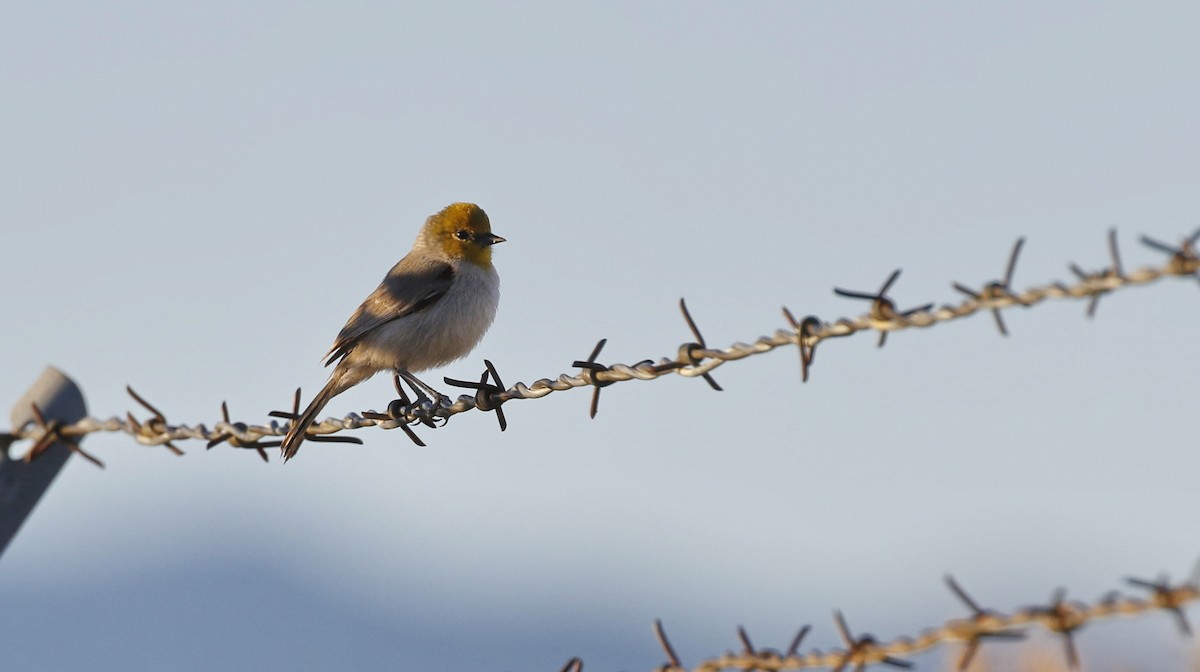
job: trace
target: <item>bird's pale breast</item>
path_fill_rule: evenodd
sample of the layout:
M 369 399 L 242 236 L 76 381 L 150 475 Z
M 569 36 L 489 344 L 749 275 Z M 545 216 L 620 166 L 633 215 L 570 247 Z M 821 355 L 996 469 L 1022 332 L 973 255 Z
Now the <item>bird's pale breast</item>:
M 467 355 L 478 343 L 494 319 L 499 301 L 499 279 L 494 267 L 485 269 L 469 263 L 460 265 L 448 292 L 432 305 L 416 313 L 383 324 L 356 344 L 347 359 L 350 366 L 380 370 L 403 369 L 416 372 L 446 364 Z

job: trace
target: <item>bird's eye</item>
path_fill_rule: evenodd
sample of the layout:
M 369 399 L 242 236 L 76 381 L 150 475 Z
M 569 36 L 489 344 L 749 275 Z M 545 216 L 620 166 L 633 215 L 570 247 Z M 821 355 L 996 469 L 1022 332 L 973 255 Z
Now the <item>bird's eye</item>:
M 459 230 L 454 234 L 457 239 L 461 241 L 466 241 L 470 239 L 471 235 L 470 231 L 463 229 L 465 230 Z

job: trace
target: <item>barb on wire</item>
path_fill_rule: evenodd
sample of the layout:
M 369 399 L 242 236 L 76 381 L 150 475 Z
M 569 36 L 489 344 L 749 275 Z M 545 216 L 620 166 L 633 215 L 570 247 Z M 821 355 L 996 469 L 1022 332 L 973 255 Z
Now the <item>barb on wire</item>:
M 660 618 L 654 621 L 654 632 L 656 637 L 668 660 L 667 663 L 656 668 L 657 672 L 669 672 L 686 671 L 686 669 L 682 664 L 674 648 L 667 637 Z
M 952 284 L 955 289 L 969 296 L 977 302 L 989 304 L 996 325 L 1001 335 L 1007 336 L 1008 332 L 998 307 L 992 304 L 997 301 L 1003 299 L 1013 300 L 1014 296 L 1010 290 L 1012 280 L 1017 260 L 1025 239 L 1023 237 L 1018 239 L 1012 248 L 1003 281 L 994 281 L 987 284 L 978 292 L 956 282 Z
M 1179 247 L 1173 247 L 1145 235 L 1141 236 L 1140 240 L 1144 245 L 1171 255 L 1170 260 L 1167 265 L 1166 272 L 1173 275 L 1186 276 L 1195 275 L 1200 268 L 1200 256 L 1197 252 L 1196 246 L 1200 239 L 1200 229 L 1197 229 L 1192 235 L 1183 239 Z
M 271 447 L 278 447 L 283 442 L 279 440 L 263 441 L 256 439 L 247 440 L 243 441 L 239 436 L 246 433 L 248 426 L 244 423 L 231 421 L 226 401 L 222 401 L 221 408 L 223 423 L 214 428 L 221 434 L 208 441 L 206 446 L 209 450 L 215 446 L 225 442 L 235 448 L 254 449 L 265 463 L 270 461 L 265 449 Z M 298 394 L 295 402 L 298 407 L 299 399 Z
M 1018 640 L 1026 637 L 1023 631 L 1011 631 L 995 628 L 1005 618 L 999 614 L 983 609 L 966 593 L 950 575 L 946 575 L 945 582 L 950 589 L 968 608 L 972 612 L 971 619 L 964 621 L 950 622 L 947 627 L 957 630 L 959 635 L 966 643 L 957 667 L 959 672 L 966 670 L 985 638 Z
M 135 392 L 131 386 L 127 385 L 125 390 L 135 401 L 149 411 L 152 417 L 144 423 L 139 423 L 131 413 L 127 413 L 127 419 L 133 431 L 134 436 L 140 438 L 145 437 L 152 440 L 163 433 L 164 429 L 169 426 L 164 415 L 156 408 Z M 161 443 L 177 456 L 181 456 L 185 453 L 168 440 Z
M 99 467 L 104 468 L 103 462 L 82 449 L 77 439 L 64 433 L 64 426 L 60 421 L 46 418 L 37 403 L 31 403 L 30 408 L 38 435 L 34 443 L 23 458 L 26 463 L 30 463 L 56 443 L 61 443 L 73 452 L 78 454 Z
M 787 307 L 782 307 L 783 313 L 796 335 L 800 356 L 801 364 L 802 382 L 807 382 L 809 375 L 809 370 L 814 362 L 816 345 L 819 341 L 815 335 L 821 324 L 819 318 L 809 315 L 799 322 Z
M 811 625 L 803 625 L 798 631 L 791 642 L 785 654 L 785 658 L 790 659 L 796 657 L 803 640 L 811 629 Z
M 345 443 L 361 445 L 363 441 L 357 437 L 341 436 L 322 436 L 313 434 L 311 427 L 305 441 L 317 443 Z M 282 418 L 294 421 L 300 417 L 301 390 L 299 386 L 294 392 L 292 410 L 288 412 L 280 411 L 269 411 L 268 416 Z M 281 433 L 274 422 L 271 427 L 276 430 L 271 435 L 284 436 L 288 427 L 284 426 Z M 247 428 L 245 434 L 251 434 L 254 428 Z M 250 441 L 253 439 L 243 439 L 243 441 Z M 271 444 L 277 446 L 282 443 Z
M 851 633 L 842 613 L 838 610 L 834 612 L 835 622 L 840 635 L 847 648 L 842 657 L 842 661 L 834 668 L 834 672 L 841 672 L 850 662 L 855 664 L 855 672 L 861 672 L 868 664 L 877 663 L 893 667 L 908 669 L 914 666 L 912 662 L 895 658 L 888 655 L 885 650 L 871 634 L 864 634 L 856 638 Z
M 508 400 L 500 397 L 505 389 L 499 375 L 491 361 L 484 359 L 485 369 L 478 383 L 470 381 L 462 381 L 449 378 L 443 378 L 447 385 L 477 390 L 474 399 L 476 409 L 482 411 L 495 411 L 501 432 L 507 429 L 507 422 L 501 405 Z M 494 380 L 494 384 L 487 383 L 489 376 Z
M 1054 593 L 1048 606 L 1036 607 L 1029 610 L 1034 619 L 1049 631 L 1062 636 L 1068 666 L 1072 669 L 1079 669 L 1079 657 L 1074 641 L 1074 635 L 1087 621 L 1084 611 L 1080 605 L 1066 602 L 1066 588 L 1057 588 Z
M 1111 228 L 1108 233 L 1108 244 L 1112 266 L 1093 273 L 1084 272 L 1079 266 L 1072 262 L 1069 266 L 1072 271 L 1082 282 L 1098 286 L 1099 290 L 1091 294 L 1086 314 L 1089 319 L 1093 318 L 1101 296 L 1109 291 L 1108 285 L 1110 280 L 1120 281 L 1124 279 L 1118 247 L 1116 228 Z
M 889 277 L 876 294 L 841 289 L 835 287 L 833 291 L 838 295 L 850 298 L 864 299 L 871 301 L 869 316 L 880 332 L 877 347 L 881 347 L 885 344 L 888 332 L 896 323 L 904 323 L 905 319 L 915 314 L 926 312 L 932 309 L 935 304 L 931 303 L 904 311 L 897 311 L 894 302 L 887 298 L 887 293 L 900 274 L 902 269 L 897 269 Z
M 571 366 L 583 369 L 581 375 L 585 376 L 591 380 L 594 389 L 590 404 L 589 417 L 594 419 L 597 414 L 601 388 L 614 384 L 615 380 L 600 381 L 595 374 L 609 372 L 609 367 L 596 363 L 596 359 L 607 342 L 607 338 L 602 338 L 597 343 L 587 360 L 575 360 Z
M 393 377 L 393 383 L 399 397 L 390 402 L 386 413 L 380 413 L 372 411 L 363 411 L 362 416 L 369 420 L 375 420 L 384 422 L 391 421 L 399 422 L 398 426 L 415 445 L 422 447 L 427 446 L 416 434 L 411 427 L 406 415 L 408 409 L 412 404 L 403 388 L 400 376 L 396 373 Z M 430 426 L 437 427 L 431 423 Z
M 967 302 L 933 308 L 934 303 L 899 312 L 887 294 L 901 273 L 895 270 L 875 294 L 834 288 L 839 295 L 872 301 L 868 314 L 824 323 L 813 315 L 798 321 L 788 308 L 783 309 L 786 326 L 751 343 L 736 342 L 725 348 L 709 348 L 683 298 L 678 306 L 695 340 L 680 345 L 674 356 L 628 364 L 601 364 L 596 361 L 606 341 L 600 340 L 588 360 L 573 362 L 579 373 L 538 379 L 527 385 L 521 381 L 506 390 L 490 364 L 478 383 L 458 381 L 474 392 L 452 399 L 431 390 L 427 395 L 421 383 L 409 380 L 417 395 L 411 400 L 394 377 L 399 397 L 388 404 L 385 412 L 370 410 L 312 424 L 308 431 L 311 441 L 362 443 L 359 439 L 330 435 L 368 427 L 403 430 L 416 445 L 426 445 L 411 429 L 416 423 L 436 430 L 454 415 L 473 410 L 493 410 L 502 429 L 507 423 L 500 406 L 513 399 L 538 399 L 555 392 L 584 387 L 592 387 L 591 415 L 596 415 L 600 388 L 630 380 L 653 380 L 669 374 L 704 378 L 713 389 L 720 390 L 711 372 L 721 365 L 784 347 L 796 347 L 800 350 L 802 380 L 807 380 L 817 347 L 824 339 L 845 337 L 864 331 L 879 331 L 879 345 L 883 345 L 889 332 L 910 328 L 924 328 L 972 315 L 984 309 L 992 312 L 1002 333 L 1008 333 L 998 312 L 1017 305 L 1031 307 L 1053 299 L 1087 299 L 1089 316 L 1094 314 L 1099 297 L 1123 288 L 1147 284 L 1169 277 L 1190 278 L 1200 277 L 1200 260 L 1196 252 L 1200 230 L 1185 238 L 1178 248 L 1147 237 L 1141 238 L 1149 247 L 1172 255 L 1163 265 L 1126 272 L 1122 269 L 1115 229 L 1107 234 L 1112 267 L 1088 274 L 1074 264 L 1069 265 L 1079 280 L 1073 284 L 1054 283 L 1017 292 L 1010 283 L 1024 239 L 1017 241 L 1010 255 L 1004 279 L 975 290 L 955 283 L 953 287 L 969 295 Z M 286 421 L 260 425 L 233 423 L 226 416 L 211 430 L 203 425 L 171 425 L 157 408 L 129 389 L 135 401 L 150 413 L 150 419 L 140 423 L 131 413 L 105 420 L 90 417 L 68 425 L 55 425 L 55 436 L 68 440 L 99 431 L 128 433 L 143 445 L 162 445 L 181 455 L 174 442 L 193 439 L 247 449 L 282 437 L 299 414 L 295 400 L 291 412 L 271 411 L 268 416 Z M 32 423 L 8 432 L 18 439 L 36 440 L 47 435 L 47 429 Z M 36 457 L 44 448 L 29 453 Z
M 793 639 L 785 654 L 773 648 L 755 648 L 751 642 L 750 638 L 744 627 L 739 625 L 737 630 L 739 639 L 742 644 L 742 655 L 747 658 L 755 660 L 758 666 L 749 669 L 775 670 L 786 664 L 787 659 L 794 657 L 804 636 L 808 630 L 808 626 L 804 626 Z
M 409 381 L 417 398 L 410 400 L 403 386 L 403 382 L 407 380 L 397 371 L 393 377 L 394 386 L 398 394 L 398 398 L 389 403 L 388 414 L 396 418 L 405 418 L 408 423 L 418 423 L 431 429 L 437 429 L 445 425 L 448 421 L 448 417 L 440 418 L 433 414 L 432 410 L 446 398 L 434 389 L 432 398 L 424 393 L 421 387 Z
M 743 626 L 739 625 L 737 629 L 738 636 L 743 646 L 743 653 L 748 656 L 753 657 L 757 657 L 758 655 L 753 646 L 746 631 Z
M 696 368 L 702 361 L 703 357 L 697 355 L 698 351 L 706 350 L 707 346 L 704 338 L 695 323 L 686 305 L 685 299 L 681 298 L 679 304 L 680 309 L 687 324 L 695 337 L 696 341 L 692 343 L 686 343 L 680 346 L 678 361 Z M 723 391 L 722 387 L 718 384 L 709 372 L 705 371 L 700 374 L 709 385 L 716 391 Z
M 1127 577 L 1126 582 L 1133 586 L 1150 590 L 1153 594 L 1153 604 L 1171 613 L 1183 634 L 1190 637 L 1193 633 L 1189 622 L 1183 608 L 1186 601 L 1186 596 L 1179 593 L 1171 584 L 1168 575 L 1161 573 L 1156 581 L 1149 581 L 1132 577 Z M 1200 589 L 1200 562 L 1198 562 L 1189 580 L 1182 585 L 1196 589 Z

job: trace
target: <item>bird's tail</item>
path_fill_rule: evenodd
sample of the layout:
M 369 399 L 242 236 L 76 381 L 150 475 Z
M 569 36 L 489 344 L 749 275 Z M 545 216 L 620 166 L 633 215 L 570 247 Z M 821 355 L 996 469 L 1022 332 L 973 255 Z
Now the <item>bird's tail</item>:
M 306 437 L 307 430 L 316 420 L 317 416 L 332 398 L 343 390 L 338 376 L 333 376 L 313 399 L 306 408 L 292 424 L 281 445 L 282 456 L 285 462 L 293 457 Z

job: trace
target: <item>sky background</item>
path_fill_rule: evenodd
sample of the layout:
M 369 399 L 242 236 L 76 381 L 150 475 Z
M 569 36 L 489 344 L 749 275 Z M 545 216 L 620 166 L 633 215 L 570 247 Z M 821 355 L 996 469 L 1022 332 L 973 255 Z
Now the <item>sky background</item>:
M 425 377 L 474 378 L 489 357 L 509 384 L 565 373 L 605 337 L 604 363 L 670 356 L 691 337 L 675 306 L 684 295 L 711 346 L 751 340 L 784 326 L 779 306 L 829 319 L 862 314 L 867 305 L 833 296 L 832 286 L 872 291 L 897 267 L 905 270 L 891 293 L 900 307 L 960 301 L 951 281 L 977 286 L 1001 276 L 1013 240 L 1028 237 L 1013 283 L 1018 289 L 1071 278 L 1066 265 L 1106 266 L 1105 230 L 1118 227 L 1127 269 L 1164 260 L 1134 241 L 1143 233 L 1174 243 L 1200 226 L 1200 6 L 1195 3 L 436 3 L 5 3 L 0 9 L 0 219 L 4 242 L 0 407 L 11 405 L 49 364 L 78 381 L 95 416 L 136 409 L 123 390 L 130 383 L 176 422 L 213 424 L 224 399 L 238 420 L 258 423 L 325 381 L 319 359 L 353 309 L 409 247 L 423 219 L 453 200 L 479 202 L 507 243 L 495 249 L 503 296 L 494 327 L 471 357 Z M 111 434 L 85 440 L 107 469 L 72 460 L 0 562 L 0 665 L 6 669 L 179 670 L 556 670 L 576 655 L 592 670 L 648 670 L 664 661 L 650 628 L 661 617 L 687 665 L 736 647 L 735 626 L 745 624 L 757 645 L 783 648 L 800 624 L 814 623 L 808 646 L 840 646 L 830 615 L 841 608 L 854 629 L 891 639 L 966 613 L 940 582 L 951 571 L 980 603 L 1005 611 L 1047 600 L 1056 586 L 1093 601 L 1129 575 L 1184 577 L 1200 556 L 1195 447 L 1197 284 L 1173 280 L 1104 298 L 1091 322 L 1081 301 L 1062 301 L 1005 313 L 1011 337 L 1000 337 L 986 314 L 927 330 L 898 332 L 878 351 L 872 333 L 822 344 L 808 385 L 790 348 L 719 368 L 720 394 L 700 380 L 673 377 L 606 388 L 596 420 L 587 419 L 588 389 L 507 405 L 508 432 L 482 413 L 459 416 L 416 448 L 399 432 L 361 431 L 364 447 L 307 445 L 292 463 L 264 465 L 254 453 L 184 442 L 184 458 Z M 1088 669 L 1180 669 L 1196 652 L 1163 614 L 1090 625 L 1077 639 Z M 385 407 L 393 395 L 382 375 L 337 399 L 327 414 Z M 936 670 L 952 647 L 918 660 Z

